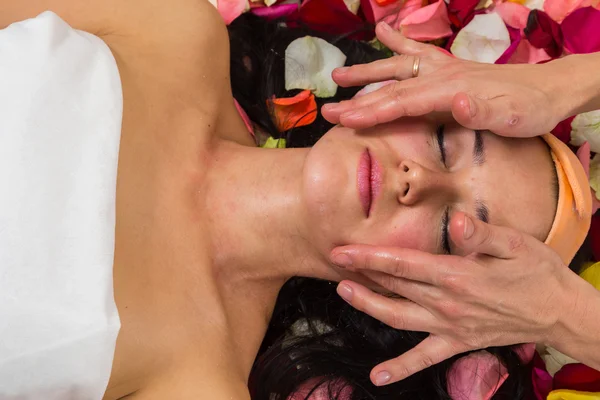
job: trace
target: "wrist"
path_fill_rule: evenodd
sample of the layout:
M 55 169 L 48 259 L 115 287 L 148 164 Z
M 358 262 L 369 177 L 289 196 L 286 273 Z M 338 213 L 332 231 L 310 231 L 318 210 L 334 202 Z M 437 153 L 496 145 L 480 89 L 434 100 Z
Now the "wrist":
M 600 109 L 600 75 L 599 71 L 600 63 L 600 53 L 588 54 L 572 55 L 556 60 L 543 65 L 547 68 L 545 78 L 550 89 L 549 95 L 554 101 L 554 113 L 562 120 L 574 115 L 595 110 Z
M 589 354 L 589 348 L 600 349 L 600 336 L 596 333 L 600 331 L 600 324 L 596 316 L 600 307 L 600 292 L 573 272 L 564 277 L 565 284 L 557 320 L 544 342 L 546 346 L 552 347 L 571 357 L 597 369 L 600 361 L 598 354 Z

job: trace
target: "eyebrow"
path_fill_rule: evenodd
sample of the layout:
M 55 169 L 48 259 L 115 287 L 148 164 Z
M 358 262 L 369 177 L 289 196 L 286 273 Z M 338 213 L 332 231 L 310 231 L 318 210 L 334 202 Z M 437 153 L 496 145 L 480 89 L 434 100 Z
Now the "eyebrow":
M 474 130 L 475 137 L 473 149 L 473 165 L 479 166 L 485 163 L 485 150 L 483 138 L 481 130 Z M 489 221 L 489 210 L 485 202 L 479 199 L 475 203 L 475 212 L 478 219 L 486 223 L 490 222 Z

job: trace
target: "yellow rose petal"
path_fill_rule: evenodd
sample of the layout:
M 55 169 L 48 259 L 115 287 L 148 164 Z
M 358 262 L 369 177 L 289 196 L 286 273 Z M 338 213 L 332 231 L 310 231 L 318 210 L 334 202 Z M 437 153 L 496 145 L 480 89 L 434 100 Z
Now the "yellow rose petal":
M 560 389 L 562 390 L 557 390 L 553 391 L 548 395 L 547 400 L 600 400 L 600 393 L 583 392 L 568 390 Z
M 580 274 L 581 277 L 588 282 L 593 285 L 596 289 L 600 290 L 600 262 L 597 262 L 588 266 L 584 268 Z

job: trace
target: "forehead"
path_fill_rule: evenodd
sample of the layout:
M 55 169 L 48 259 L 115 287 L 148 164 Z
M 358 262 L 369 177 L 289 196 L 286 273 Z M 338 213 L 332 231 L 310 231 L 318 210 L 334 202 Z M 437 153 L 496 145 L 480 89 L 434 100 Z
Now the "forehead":
M 481 167 L 481 196 L 487 201 L 490 212 L 490 223 L 515 228 L 531 235 L 542 241 L 545 240 L 551 228 L 557 208 L 557 188 L 555 166 L 550 154 L 550 149 L 541 138 L 517 139 L 502 138 L 488 132 L 483 133 L 486 146 L 486 165 Z

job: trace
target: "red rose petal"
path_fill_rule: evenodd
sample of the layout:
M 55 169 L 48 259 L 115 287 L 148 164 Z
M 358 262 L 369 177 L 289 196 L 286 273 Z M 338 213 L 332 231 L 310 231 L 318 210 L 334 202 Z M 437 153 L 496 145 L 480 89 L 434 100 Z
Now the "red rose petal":
M 290 98 L 274 98 L 267 101 L 267 106 L 271 112 L 274 122 L 279 132 L 284 132 L 295 127 L 305 126 L 314 122 L 317 116 L 317 108 L 314 94 L 307 89 Z
M 600 260 L 600 216 L 596 216 L 592 217 L 591 226 L 589 236 L 593 254 L 594 258 L 596 261 Z
M 561 25 L 561 29 L 564 40 L 564 45 L 567 50 L 574 54 L 592 53 L 600 50 L 600 10 L 593 7 L 586 7 L 577 10 L 567 16 Z
M 540 10 L 532 10 L 529 16 L 526 27 L 524 31 L 526 37 L 533 46 L 539 48 L 544 49 L 550 57 L 555 58 L 560 56 L 563 52 L 563 34 L 560 25 L 549 17 L 546 13 Z
M 517 49 L 520 43 L 521 39 L 521 34 L 519 29 L 513 28 L 507 25 L 506 27 L 508 31 L 511 40 L 511 44 L 505 52 L 496 60 L 495 64 L 506 64 L 513 55 Z
M 582 364 L 567 364 L 560 369 L 554 376 L 554 389 L 566 389 L 589 392 L 600 392 L 600 372 Z
M 571 137 L 571 133 L 572 129 L 571 124 L 575 116 L 572 116 L 560 122 L 551 132 L 555 136 L 559 139 L 566 144 L 569 144 Z
M 354 14 L 348 9 L 343 0 L 307 0 L 302 5 L 298 11 L 289 16 L 287 22 L 289 27 L 295 27 L 300 24 L 316 31 L 337 35 L 354 34 L 349 36 L 355 39 L 370 40 L 374 35 L 373 30 L 365 31 L 365 23 L 359 16 Z
M 449 17 L 453 25 L 458 28 L 463 28 L 472 18 L 475 11 L 475 7 L 479 4 L 479 0 L 449 0 L 448 7 Z

